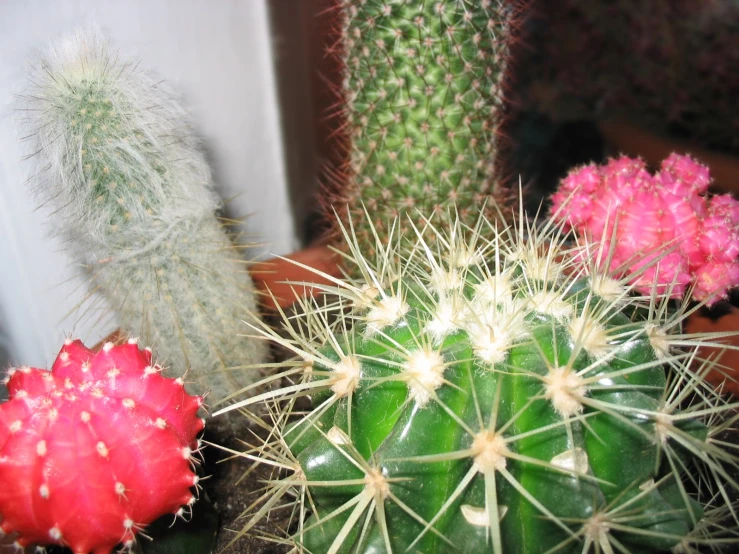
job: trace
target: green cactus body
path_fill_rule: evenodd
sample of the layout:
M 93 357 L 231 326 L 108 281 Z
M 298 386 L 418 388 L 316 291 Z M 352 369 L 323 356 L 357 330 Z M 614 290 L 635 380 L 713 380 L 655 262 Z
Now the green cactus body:
M 453 0 L 390 2 L 386 0 L 350 1 L 344 3 L 343 60 L 346 73 L 344 84 L 350 164 L 346 182 L 341 182 L 331 208 L 343 210 L 346 205 L 359 237 L 368 248 L 375 246 L 364 207 L 372 214 L 376 230 L 386 237 L 389 224 L 405 212 L 418 221 L 416 208 L 428 214 L 435 210 L 447 218 L 438 225 L 447 227 L 454 217 L 446 213 L 458 208 L 462 218 L 473 222 L 480 207 L 496 190 L 493 168 L 497 147 L 495 133 L 502 101 L 502 90 L 512 10 L 498 2 Z
M 256 311 L 253 287 L 238 247 L 216 215 L 221 206 L 204 155 L 189 123 L 189 118 L 167 86 L 108 51 L 108 46 L 97 30 L 80 31 L 55 47 L 32 80 L 34 87 L 29 93 L 31 138 L 41 167 L 36 188 L 40 197 L 54 209 L 51 225 L 68 243 L 73 256 L 89 270 L 93 293 L 100 293 L 116 314 L 123 331 L 155 346 L 164 364 L 180 372 L 191 367 L 190 377 L 198 383 L 198 390 L 210 389 L 216 401 L 254 382 L 247 372 L 223 372 L 229 367 L 260 363 L 266 358 L 266 349 L 258 342 L 237 337 L 244 313 Z M 97 313 L 95 304 L 84 313 Z
M 461 229 L 455 225 L 436 253 L 421 233 L 392 250 L 381 248 L 375 264 L 359 256 L 356 242 L 352 249 L 369 282 L 337 282 L 338 304 L 316 304 L 302 320 L 286 322 L 287 335 L 264 331 L 300 357 L 286 371 L 296 383 L 237 404 L 241 406 L 309 393 L 314 411 L 287 424 L 294 399 L 275 418 L 280 438 L 260 446 L 265 462 L 292 469 L 295 473 L 274 481 L 264 500 L 268 503 L 246 526 L 247 531 L 290 489 L 301 501 L 299 529 L 292 538 L 299 550 L 314 553 L 422 552 L 427 553 L 664 552 L 717 538 L 702 530 L 713 525 L 721 536 L 716 507 L 727 504 L 726 490 L 735 484 L 721 466 L 738 466 L 736 457 L 713 442 L 721 426 L 715 423 L 734 409 L 702 380 L 701 372 L 712 363 L 696 364 L 695 352 L 676 348 L 707 343 L 709 338 L 679 334 L 686 307 L 672 307 L 664 297 L 635 298 L 628 287 L 584 263 L 562 246 L 562 237 L 552 228 L 538 236 L 532 229 L 489 230 L 495 238 L 460 242 Z M 325 315 L 334 308 L 336 322 Z

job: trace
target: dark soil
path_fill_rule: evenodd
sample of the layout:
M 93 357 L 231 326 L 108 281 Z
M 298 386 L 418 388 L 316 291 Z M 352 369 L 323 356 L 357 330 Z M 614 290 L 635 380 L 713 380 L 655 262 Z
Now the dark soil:
M 215 553 L 220 554 L 281 554 L 291 550 L 287 546 L 258 538 L 263 536 L 285 537 L 287 533 L 284 527 L 288 525 L 287 521 L 276 519 L 264 520 L 246 535 L 234 540 L 240 530 L 248 520 L 245 511 L 261 494 L 267 481 L 276 477 L 273 469 L 267 466 L 253 467 L 254 463 L 250 460 L 235 455 L 210 445 L 205 453 L 204 474 L 210 476 L 201 482 L 220 515 L 221 523 Z M 265 433 L 238 412 L 232 412 L 209 420 L 206 426 L 205 441 L 241 453 L 247 449 L 246 443 L 255 442 L 254 433 L 262 437 Z M 276 361 L 283 361 L 291 357 L 291 352 L 272 344 L 272 358 Z M 275 329 L 281 328 L 280 318 L 273 314 L 264 318 Z M 244 474 L 251 469 L 250 474 Z
M 244 475 L 253 465 L 252 461 L 234 456 L 230 453 L 210 445 L 204 453 L 205 460 L 204 473 L 210 477 L 202 481 L 204 488 L 219 514 L 221 519 L 220 532 L 218 536 L 216 552 L 220 554 L 280 554 L 289 550 L 284 546 L 258 539 L 254 535 L 269 534 L 279 536 L 284 535 L 284 531 L 277 526 L 278 522 L 265 521 L 250 531 L 249 535 L 234 540 L 238 532 L 249 519 L 244 517 L 245 511 L 259 496 L 266 480 L 274 477 L 270 468 L 264 465 L 254 470 L 245 477 Z M 206 441 L 236 451 L 245 451 L 245 446 L 242 440 L 248 440 L 251 435 L 247 418 L 237 413 L 232 413 L 209 420 L 205 437 Z

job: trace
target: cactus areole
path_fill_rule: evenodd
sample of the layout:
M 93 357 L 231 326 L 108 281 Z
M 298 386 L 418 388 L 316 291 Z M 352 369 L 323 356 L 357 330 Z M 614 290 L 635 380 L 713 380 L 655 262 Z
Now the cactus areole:
M 378 249 L 377 260 L 368 260 L 352 248 L 365 281 L 337 281 L 338 303 L 310 305 L 304 318 L 285 321 L 287 333 L 263 332 L 298 355 L 280 376 L 290 376 L 293 384 L 238 403 L 238 407 L 284 398 L 284 410 L 274 412 L 279 437 L 259 445 L 264 461 L 291 470 L 286 477 L 277 476 L 245 530 L 276 509 L 292 510 L 298 527 L 291 539 L 304 551 L 314 553 L 432 553 L 661 552 L 722 539 L 721 517 L 729 515 L 727 490 L 736 484 L 722 468 L 737 465 L 737 458 L 716 441 L 722 415 L 734 410 L 701 377 L 712 362 L 700 360 L 693 348 L 712 339 L 680 334 L 685 308 L 676 309 L 656 291 L 648 297 L 634 295 L 628 278 L 616 280 L 598 270 L 599 265 L 567 251 L 563 235 L 549 225 L 468 231 L 454 225 L 437 250 L 428 247 L 424 230 Z M 314 409 L 303 417 L 289 419 L 296 395 L 309 394 Z M 494 239 L 459 240 L 470 234 Z
M 187 395 L 181 379 L 167 379 L 160 375 L 161 367 L 153 363 L 151 351 L 139 349 L 134 339 L 119 347 L 108 343 L 96 354 L 76 340 L 65 342 L 50 371 L 26 367 L 12 368 L 6 381 L 10 397 L 0 408 L 0 527 L 4 533 L 16 533 L 16 546 L 57 544 L 67 546 L 77 553 L 107 554 L 118 544 L 129 550 L 134 543 L 136 533 L 162 514 L 182 515 L 195 500 L 191 488 L 197 486 L 198 478 L 191 468 L 191 455 L 198 447 L 197 435 L 204 428 L 204 421 L 196 415 L 203 398 Z

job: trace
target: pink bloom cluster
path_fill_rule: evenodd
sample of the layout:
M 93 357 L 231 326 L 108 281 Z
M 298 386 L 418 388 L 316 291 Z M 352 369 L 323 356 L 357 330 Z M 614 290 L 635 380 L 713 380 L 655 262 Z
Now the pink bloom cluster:
M 642 271 L 633 280 L 638 291 L 648 294 L 655 287 L 659 293 L 679 297 L 692 286 L 693 298 L 713 303 L 726 294 L 727 290 L 739 282 L 739 203 L 729 195 L 705 196 L 710 180 L 709 169 L 686 155 L 672 154 L 662 162 L 660 170 L 654 175 L 650 174 L 642 160 L 625 157 L 616 158 L 601 166 L 591 164 L 572 171 L 562 182 L 552 198 L 552 212 L 555 219 L 574 229 L 582 240 L 604 242 L 605 253 L 615 241 L 609 269 L 620 275 Z

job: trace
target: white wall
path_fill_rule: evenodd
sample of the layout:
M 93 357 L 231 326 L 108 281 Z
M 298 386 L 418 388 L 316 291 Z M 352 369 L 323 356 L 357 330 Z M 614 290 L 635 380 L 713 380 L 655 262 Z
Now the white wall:
M 44 211 L 38 212 L 25 184 L 30 168 L 21 161 L 23 154 L 12 110 L 13 94 L 24 89 L 27 61 L 47 44 L 87 21 L 96 21 L 114 45 L 126 55 L 139 56 L 144 67 L 158 72 L 183 94 L 210 155 L 217 184 L 224 198 L 236 197 L 230 206 L 230 215 L 252 215 L 245 224 L 247 233 L 264 245 L 260 250 L 283 254 L 295 249 L 298 243 L 289 204 L 276 96 L 266 0 L 1 0 L 0 5 L 0 330 L 4 327 L 10 335 L 14 362 L 45 367 L 54 357 L 65 335 L 72 333 L 92 345 L 114 328 L 114 322 L 94 326 L 96 317 L 87 317 L 73 329 L 75 319 L 64 317 L 83 297 L 85 287 L 57 240 L 46 235 Z

